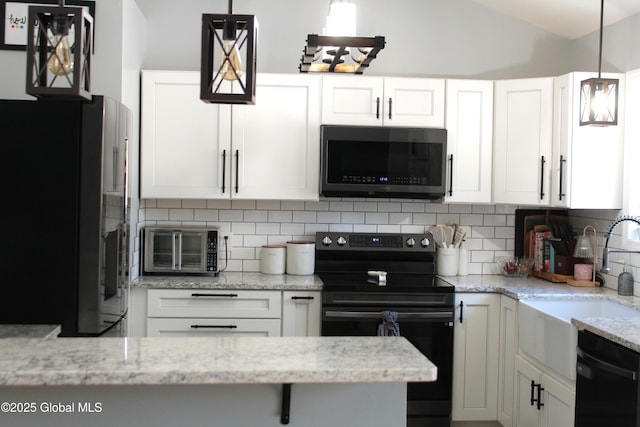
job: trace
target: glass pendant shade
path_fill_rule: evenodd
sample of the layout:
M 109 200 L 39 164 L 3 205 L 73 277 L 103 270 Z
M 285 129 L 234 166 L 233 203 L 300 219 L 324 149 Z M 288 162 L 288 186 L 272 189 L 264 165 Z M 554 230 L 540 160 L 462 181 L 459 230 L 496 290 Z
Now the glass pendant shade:
M 618 115 L 618 97 L 619 79 L 613 79 L 593 78 L 581 81 L 580 125 L 617 125 Z
M 256 17 L 252 15 L 218 14 L 202 14 L 201 85 L 201 100 L 209 103 L 232 104 L 255 104 L 256 50 L 258 26 Z
M 50 6 L 30 6 L 27 45 L 27 70 L 26 93 L 41 98 L 78 99 L 91 100 L 90 83 L 90 68 L 92 44 L 93 20 L 90 14 L 85 9 L 78 7 Z
M 593 246 L 592 245 L 591 240 L 588 236 L 584 235 L 579 236 L 577 240 L 576 245 L 574 252 L 574 257 L 583 258 L 593 258 L 594 254 Z

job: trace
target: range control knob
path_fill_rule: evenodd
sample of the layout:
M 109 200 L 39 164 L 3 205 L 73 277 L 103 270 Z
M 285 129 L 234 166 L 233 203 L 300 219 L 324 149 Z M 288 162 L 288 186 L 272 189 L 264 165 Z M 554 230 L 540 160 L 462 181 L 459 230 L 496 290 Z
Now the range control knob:
M 429 246 L 430 242 L 428 238 L 426 237 L 425 237 L 421 239 L 420 243 L 421 247 L 425 248 Z
M 337 240 L 337 244 L 340 246 L 342 246 L 346 245 L 347 241 L 344 237 L 340 236 Z
M 416 244 L 416 240 L 412 237 L 409 238 L 405 241 L 407 247 L 412 247 Z
M 322 241 L 323 246 L 330 246 L 332 243 L 332 241 L 330 237 L 329 236 L 325 236 L 322 240 L 321 243 Z

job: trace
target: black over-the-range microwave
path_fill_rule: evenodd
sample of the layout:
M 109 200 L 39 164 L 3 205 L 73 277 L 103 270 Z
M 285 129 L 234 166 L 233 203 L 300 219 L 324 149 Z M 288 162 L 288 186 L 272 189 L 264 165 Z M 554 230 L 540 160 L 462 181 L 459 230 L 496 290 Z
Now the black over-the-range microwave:
M 321 194 L 330 197 L 379 197 L 442 200 L 445 193 L 446 156 L 447 148 L 447 130 L 439 128 L 416 128 L 394 127 L 322 125 L 321 130 Z

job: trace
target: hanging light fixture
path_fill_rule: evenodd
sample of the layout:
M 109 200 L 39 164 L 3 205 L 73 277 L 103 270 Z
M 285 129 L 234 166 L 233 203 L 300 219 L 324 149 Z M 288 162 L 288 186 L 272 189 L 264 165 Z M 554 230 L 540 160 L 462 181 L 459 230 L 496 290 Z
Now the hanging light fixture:
M 87 10 L 80 7 L 65 7 L 64 0 L 60 0 L 58 6 L 29 6 L 28 13 L 29 18 L 27 45 L 27 70 L 26 93 L 41 98 L 91 99 L 90 86 L 90 68 L 92 44 L 93 19 Z
M 210 103 L 235 104 L 255 104 L 256 45 L 257 41 L 258 24 L 255 15 L 236 15 L 232 14 L 233 6 L 233 1 L 229 0 L 228 14 L 202 14 L 201 85 L 201 100 Z
M 604 0 L 601 0 L 600 28 L 599 39 L 599 50 L 598 77 L 581 81 L 580 123 L 580 125 L 617 125 L 618 111 L 618 99 L 619 79 L 605 79 L 601 78 L 602 53 L 603 29 Z
M 308 34 L 307 41 L 299 67 L 300 72 L 337 72 L 361 74 L 376 57 L 378 52 L 385 47 L 385 38 L 381 36 L 371 37 L 356 37 L 356 8 L 354 3 L 349 0 L 331 0 L 330 7 L 324 30 L 324 35 Z

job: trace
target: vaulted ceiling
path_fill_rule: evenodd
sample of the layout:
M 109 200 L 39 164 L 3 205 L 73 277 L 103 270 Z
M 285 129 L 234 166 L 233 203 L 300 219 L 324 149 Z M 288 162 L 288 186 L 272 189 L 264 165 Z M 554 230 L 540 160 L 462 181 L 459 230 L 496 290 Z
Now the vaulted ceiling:
M 471 0 L 477 3 L 502 13 L 522 20 L 569 39 L 576 39 L 599 29 L 601 0 Z M 640 13 L 640 0 L 604 0 L 604 26 L 609 25 L 635 14 Z

